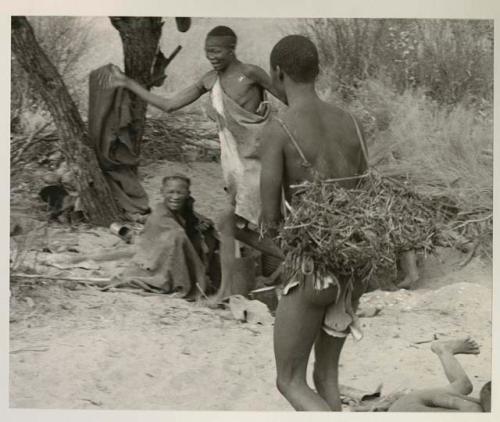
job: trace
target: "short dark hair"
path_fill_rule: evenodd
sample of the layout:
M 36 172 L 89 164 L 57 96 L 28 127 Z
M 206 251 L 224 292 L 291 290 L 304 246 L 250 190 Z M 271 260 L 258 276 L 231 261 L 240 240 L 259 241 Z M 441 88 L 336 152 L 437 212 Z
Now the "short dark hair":
M 480 401 L 480 404 L 484 412 L 491 412 L 491 381 L 489 381 L 481 388 L 479 397 Z
M 207 37 L 212 36 L 222 36 L 233 37 L 236 45 L 237 37 L 234 31 L 230 28 L 226 26 L 217 26 L 208 32 Z
M 274 69 L 279 65 L 283 72 L 287 74 L 290 78 L 296 82 L 310 82 L 315 80 L 319 72 L 319 61 L 317 48 L 311 40 L 306 37 L 299 35 L 289 35 L 280 40 L 274 47 L 271 53 L 270 60 L 271 68 Z
M 180 173 L 176 173 L 174 174 L 165 176 L 162 180 L 162 188 L 166 183 L 167 181 L 172 180 L 181 180 L 187 183 L 189 189 L 191 182 L 190 178 Z

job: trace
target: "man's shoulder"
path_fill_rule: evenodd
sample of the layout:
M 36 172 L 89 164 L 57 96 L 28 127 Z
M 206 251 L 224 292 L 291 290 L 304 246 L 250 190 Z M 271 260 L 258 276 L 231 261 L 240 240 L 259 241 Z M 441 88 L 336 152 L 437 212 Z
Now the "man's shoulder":
M 260 70 L 264 70 L 258 66 L 254 64 L 248 63 L 243 63 L 242 61 L 241 65 L 241 69 L 243 72 L 247 72 L 251 74 L 253 72 L 257 72 Z
M 241 63 L 241 67 L 240 69 L 243 74 L 248 78 L 257 82 L 260 80 L 263 75 L 267 75 L 266 73 L 260 66 L 248 63 Z
M 269 147 L 274 149 L 283 147 L 284 140 L 286 140 L 286 135 L 280 122 L 281 117 L 277 116 L 273 116 L 262 128 L 260 135 L 261 152 L 266 151 Z
M 348 110 L 342 107 L 327 101 L 322 101 L 323 106 L 323 110 L 330 115 L 332 119 L 341 120 L 350 120 L 352 119 L 351 114 Z
M 210 91 L 213 87 L 217 78 L 217 73 L 215 70 L 211 70 L 207 72 L 201 77 L 201 78 L 199 82 L 200 87 L 204 88 L 205 90 Z

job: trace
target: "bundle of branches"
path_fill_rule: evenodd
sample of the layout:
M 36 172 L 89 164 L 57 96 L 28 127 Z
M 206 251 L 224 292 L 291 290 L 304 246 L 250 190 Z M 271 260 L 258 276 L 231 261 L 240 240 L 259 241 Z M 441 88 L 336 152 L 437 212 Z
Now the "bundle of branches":
M 346 189 L 331 181 L 317 181 L 304 183 L 297 188 L 288 214 L 280 230 L 278 237 L 286 257 L 285 267 L 289 274 L 313 274 L 316 280 L 324 279 L 332 274 L 341 278 L 352 278 L 357 282 L 367 282 L 376 271 L 395 272 L 398 254 L 406 250 L 421 250 L 425 253 L 431 253 L 442 241 L 440 236 L 446 216 L 432 198 L 419 194 L 405 177 L 384 177 L 375 170 L 370 170 L 360 181 L 356 189 Z
M 148 118 L 145 125 L 145 131 L 143 139 L 142 154 L 147 158 L 157 159 L 182 160 L 188 151 L 195 151 L 197 159 L 211 161 L 218 158 L 220 149 L 217 133 L 214 126 L 207 123 L 203 116 L 192 113 L 185 113 L 169 116 L 168 120 Z M 38 125 L 26 134 L 14 134 L 11 138 L 11 173 L 23 169 L 22 163 L 37 163 L 42 164 L 51 155 L 58 150 L 58 135 L 50 120 Z
M 444 215 L 446 224 L 441 231 L 443 245 L 457 248 L 463 251 L 479 248 L 483 254 L 490 255 L 492 247 L 493 219 L 493 188 L 490 178 L 486 177 L 482 179 L 471 180 L 467 177 L 456 178 L 452 180 L 447 180 L 439 173 L 439 169 L 432 171 L 422 171 L 422 167 L 416 166 L 407 160 L 403 162 L 395 162 L 388 164 L 378 165 L 377 170 L 386 176 L 399 178 L 403 174 L 412 181 L 413 188 L 421 196 L 432 202 L 437 209 Z
M 217 133 L 213 126 L 207 126 L 200 116 L 192 114 L 170 115 L 168 120 L 160 119 L 148 118 L 145 127 L 144 141 L 142 150 L 143 154 L 146 158 L 177 160 L 182 160 L 188 151 L 194 151 L 198 160 L 212 161 L 218 157 L 220 148 L 219 146 Z

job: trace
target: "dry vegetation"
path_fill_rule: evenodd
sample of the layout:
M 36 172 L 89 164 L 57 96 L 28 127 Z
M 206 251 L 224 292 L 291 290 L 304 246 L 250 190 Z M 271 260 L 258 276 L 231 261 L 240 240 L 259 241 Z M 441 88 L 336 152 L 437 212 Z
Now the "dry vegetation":
M 286 219 L 280 230 L 280 243 L 286 256 L 285 267 L 290 279 L 312 274 L 321 287 L 321 281 L 334 274 L 344 281 L 349 280 L 358 283 L 367 283 L 377 273 L 397 277 L 398 254 L 410 250 L 421 250 L 425 254 L 432 252 L 446 240 L 443 231 L 447 218 L 440 203 L 416 192 L 413 184 L 403 177 L 386 177 L 372 169 L 360 178 L 357 189 L 343 189 L 335 180 L 306 182 L 298 187 Z
M 372 164 L 385 173 L 409 175 L 422 193 L 434 198 L 446 199 L 454 210 L 456 237 L 460 247 L 470 240 L 474 247 L 480 247 L 487 255 L 491 255 L 493 191 L 493 25 L 491 21 L 410 20 L 333 20 L 315 19 L 302 24 L 301 29 L 317 42 L 322 60 L 322 73 L 320 84 L 324 97 L 354 111 L 363 121 L 368 141 Z
M 372 164 L 389 172 L 409 174 L 423 192 L 435 197 L 448 198 L 457 218 L 460 236 L 464 235 L 477 240 L 490 251 L 492 221 L 493 67 L 493 25 L 491 21 L 325 19 L 277 21 L 270 39 L 278 39 L 281 34 L 296 32 L 306 33 L 317 43 L 321 56 L 322 70 L 318 86 L 323 97 L 355 112 L 362 120 L 368 140 Z M 105 48 L 93 28 L 94 20 L 67 17 L 29 18 L 41 43 L 61 73 L 81 110 L 85 114 L 87 70 L 85 60 L 92 52 L 93 57 Z M 12 71 L 12 170 L 37 167 L 53 167 L 58 165 L 57 140 L 53 135 L 50 119 L 26 78 L 14 61 Z M 156 118 L 149 121 L 143 147 L 145 163 L 158 158 L 216 160 L 215 131 L 196 106 L 188 113 L 167 116 L 152 113 Z M 229 22 L 218 19 L 201 19 L 182 40 L 165 28 L 162 44 L 182 42 L 186 47 L 173 66 L 165 89 L 170 91 L 178 84 L 179 75 L 207 68 L 204 58 L 200 56 L 199 39 L 213 24 L 230 24 L 240 35 L 239 55 L 245 60 L 265 66 L 271 46 L 255 48 L 265 42 L 254 31 L 259 21 L 239 19 Z M 246 41 L 250 33 L 260 38 L 253 44 Z M 56 163 L 47 158 L 56 153 Z M 472 220 L 482 220 L 474 224 L 462 224 Z M 15 179 L 13 189 L 20 185 Z M 100 30 L 107 25 L 103 20 Z

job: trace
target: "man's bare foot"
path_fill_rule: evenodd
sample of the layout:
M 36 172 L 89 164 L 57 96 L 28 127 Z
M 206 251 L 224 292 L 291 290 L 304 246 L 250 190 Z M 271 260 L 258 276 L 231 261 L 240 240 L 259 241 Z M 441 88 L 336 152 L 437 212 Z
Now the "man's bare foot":
M 453 354 L 480 354 L 479 346 L 474 340 L 468 337 L 463 339 L 444 341 L 436 341 L 431 345 L 431 349 L 434 353 L 438 354 L 446 352 Z
M 409 289 L 419 280 L 419 276 L 417 275 L 407 275 L 401 282 L 397 284 L 397 287 L 401 289 Z
M 400 261 L 402 273 L 405 274 L 405 278 L 396 286 L 399 288 L 409 289 L 420 279 L 417 264 L 417 256 L 414 250 L 410 250 L 402 253 L 400 257 Z
M 231 294 L 224 295 L 219 292 L 215 295 L 208 298 L 206 302 L 208 308 L 212 309 L 216 309 L 221 307 L 225 307 L 229 299 L 230 295 Z

